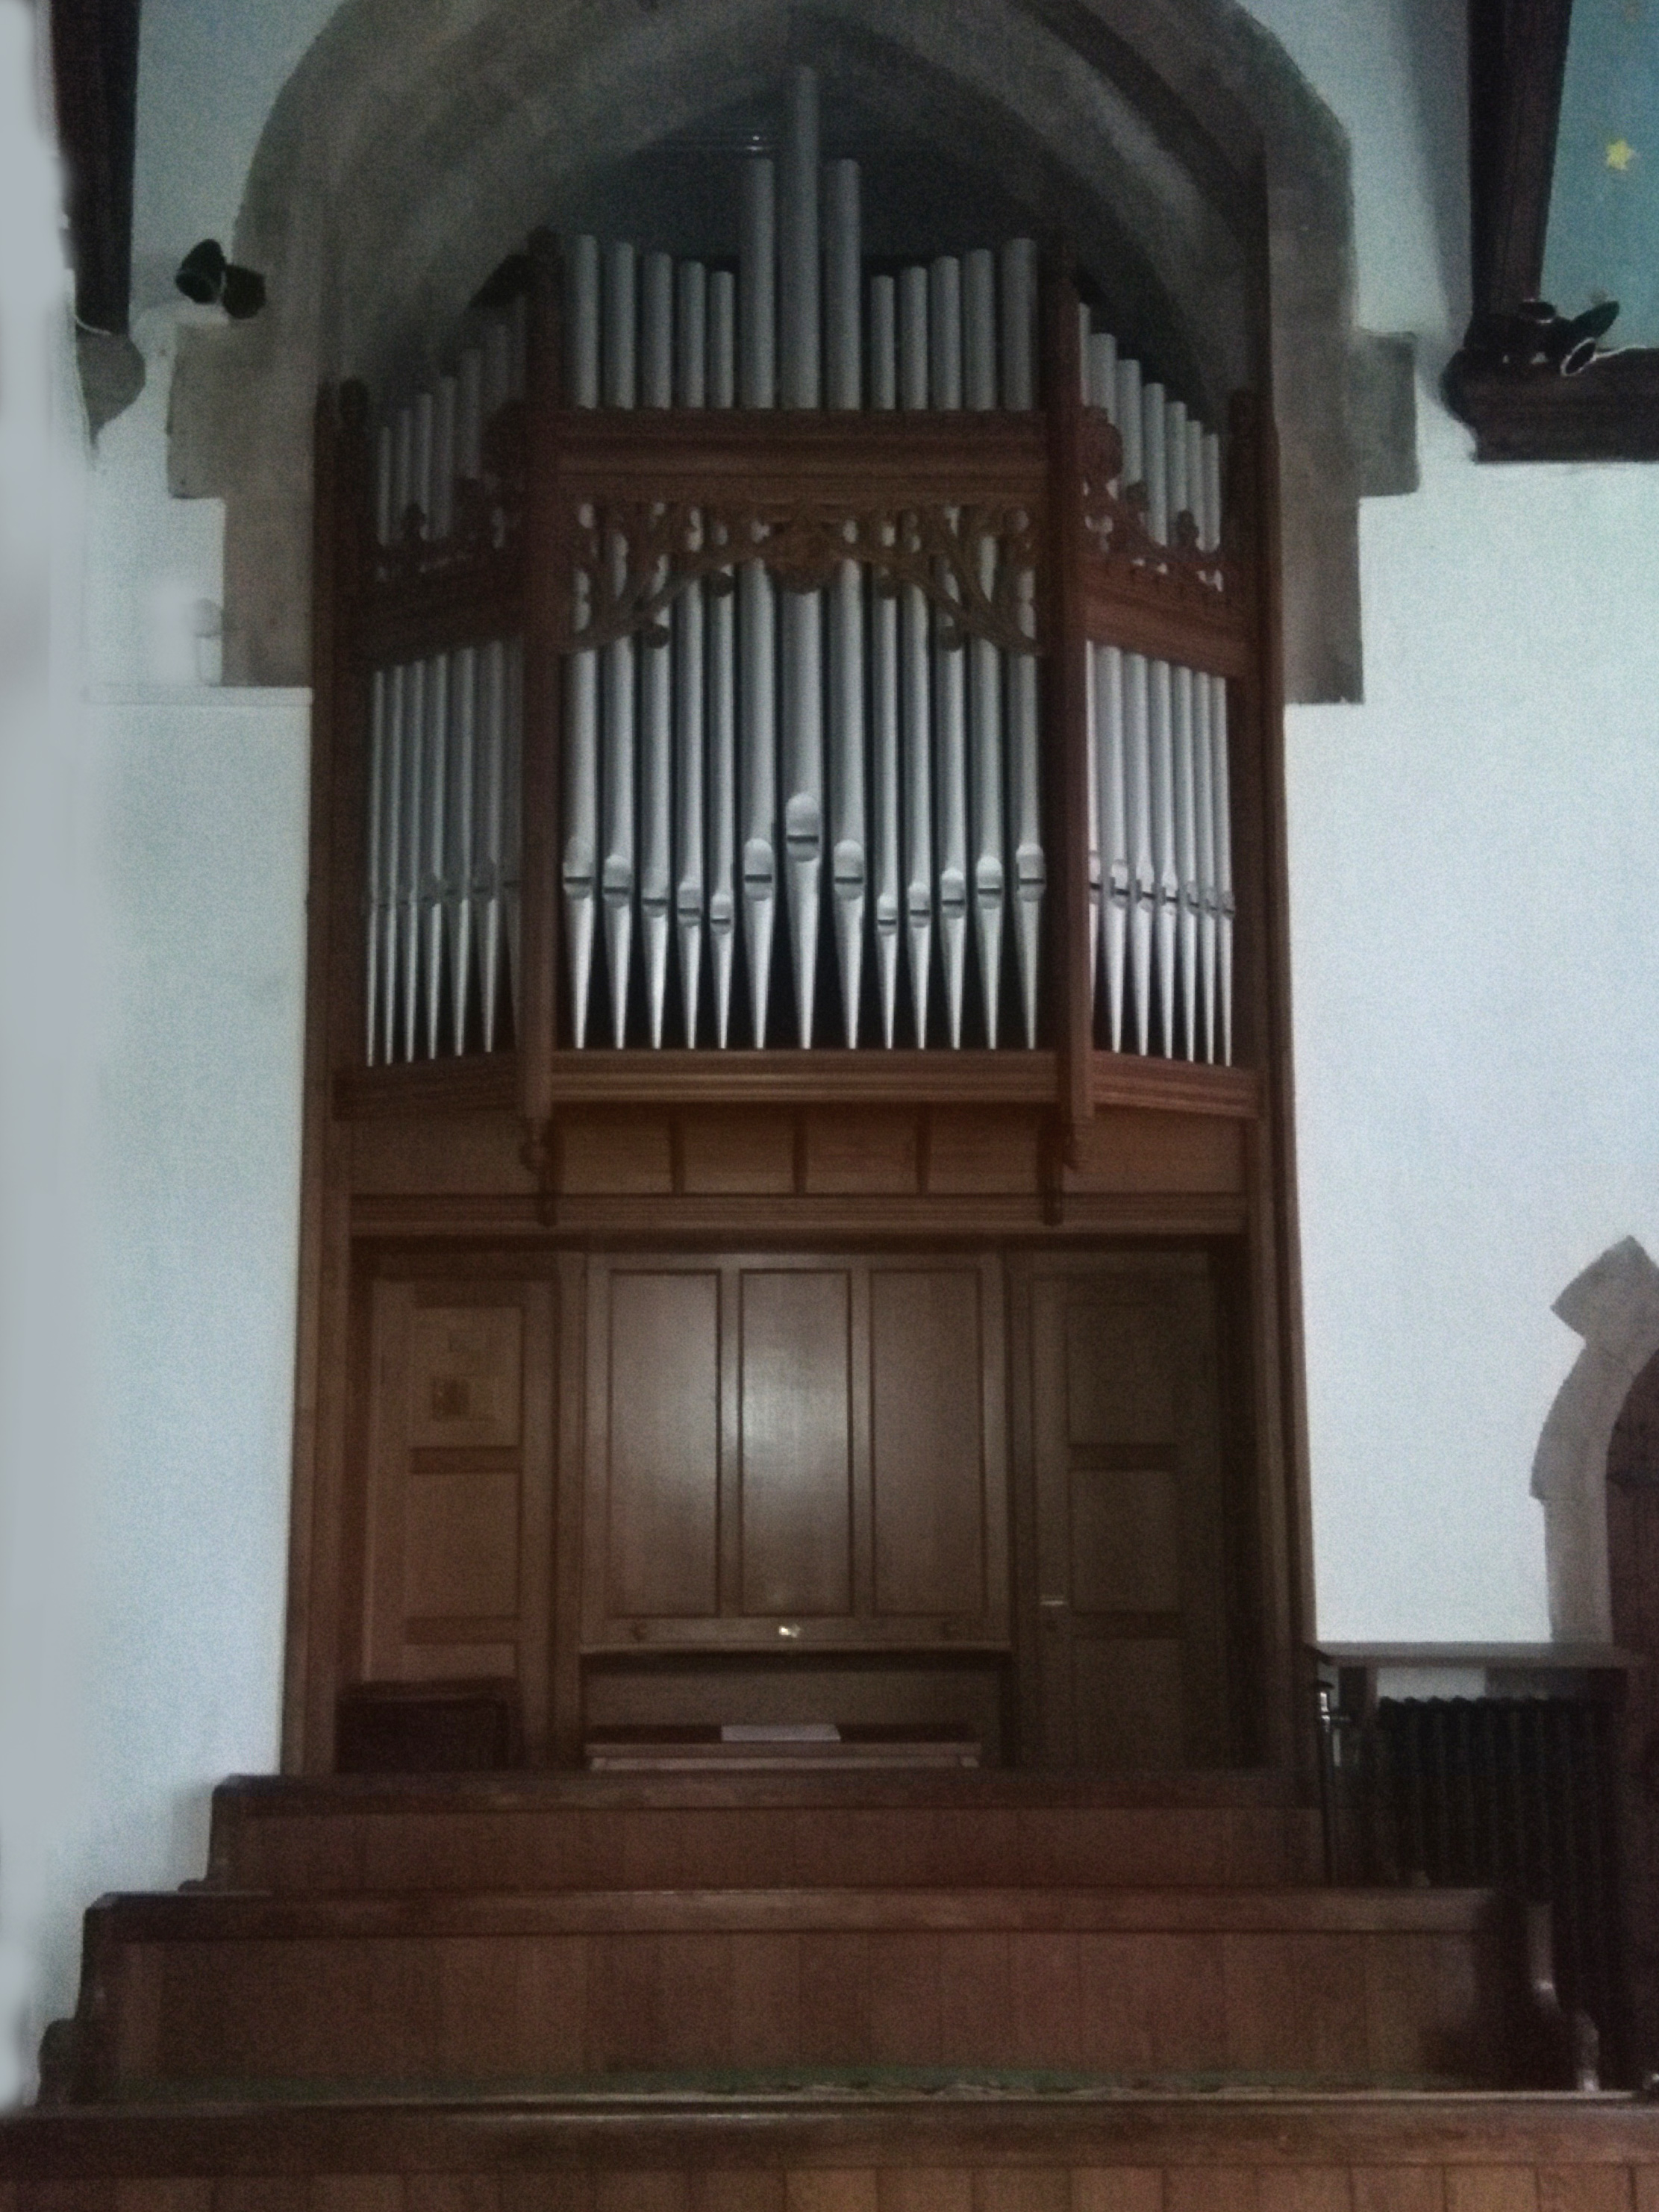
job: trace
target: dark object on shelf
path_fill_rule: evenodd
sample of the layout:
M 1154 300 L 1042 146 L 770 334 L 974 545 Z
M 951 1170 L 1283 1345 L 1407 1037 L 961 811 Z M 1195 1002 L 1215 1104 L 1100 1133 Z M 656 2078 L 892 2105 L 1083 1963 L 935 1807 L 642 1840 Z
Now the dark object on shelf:
M 342 1689 L 337 1705 L 336 1770 L 341 1773 L 428 1773 L 496 1771 L 520 1764 L 517 1686 L 507 1680 L 476 1680 L 449 1682 L 365 1682 Z
M 1567 377 L 1582 374 L 1596 360 L 1598 343 L 1618 317 L 1619 303 L 1609 300 L 1574 318 L 1563 317 L 1550 301 L 1529 298 L 1511 310 L 1480 310 L 1472 318 L 1457 358 L 1466 361 L 1472 368 L 1515 374 L 1553 374 Z
M 228 261 L 220 243 L 211 239 L 200 241 L 185 257 L 174 279 L 178 289 L 185 297 L 200 305 L 221 304 L 232 320 L 246 320 L 258 313 L 265 304 L 266 289 L 264 277 L 258 273 Z

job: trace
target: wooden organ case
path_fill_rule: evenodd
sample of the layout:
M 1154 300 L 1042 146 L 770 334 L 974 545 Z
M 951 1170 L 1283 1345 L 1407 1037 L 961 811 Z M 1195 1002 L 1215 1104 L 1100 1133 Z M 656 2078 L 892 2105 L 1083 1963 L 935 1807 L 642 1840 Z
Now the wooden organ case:
M 595 1730 L 814 1722 L 962 1729 L 991 1763 L 1115 1770 L 1291 1764 L 1296 1736 L 1291 1657 L 1303 1623 L 1272 426 L 1261 392 L 1234 398 L 1223 444 L 1096 333 L 1066 257 L 1024 242 L 890 276 L 860 264 L 850 164 L 817 165 L 812 120 L 795 113 L 778 168 L 756 162 L 736 271 L 540 235 L 495 283 L 449 374 L 377 419 L 362 385 L 325 388 L 317 406 L 313 781 L 299 1407 L 285 1760 L 328 1771 L 343 1695 L 506 1684 L 526 1764 L 577 1764 Z

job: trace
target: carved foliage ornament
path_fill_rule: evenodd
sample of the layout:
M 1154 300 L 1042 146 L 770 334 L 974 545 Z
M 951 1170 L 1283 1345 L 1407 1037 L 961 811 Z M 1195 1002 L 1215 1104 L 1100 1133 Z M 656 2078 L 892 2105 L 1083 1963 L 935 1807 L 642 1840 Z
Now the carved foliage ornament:
M 414 502 L 393 517 L 392 541 L 373 548 L 373 575 L 375 584 L 394 587 L 477 570 L 481 565 L 514 559 L 519 553 L 527 503 L 527 416 L 523 403 L 513 401 L 495 412 L 484 427 L 481 438 L 480 474 L 471 477 L 456 475 L 450 528 L 441 536 L 433 534 L 432 519 Z
M 1120 433 L 1103 410 L 1084 410 L 1081 436 L 1083 520 L 1088 555 L 1115 584 L 1203 614 L 1237 601 L 1238 580 L 1236 564 L 1224 549 L 1201 550 L 1198 520 L 1189 509 L 1171 517 L 1171 543 L 1159 543 L 1147 527 L 1148 493 L 1145 483 L 1122 483 L 1123 447 Z
M 950 646 L 971 635 L 1018 653 L 1037 651 L 1036 574 L 1041 563 L 1036 520 L 1027 509 L 979 506 L 848 510 L 832 504 L 751 504 L 732 508 L 631 499 L 570 505 L 562 518 L 565 542 L 554 588 L 563 613 L 557 644 L 562 651 L 596 649 L 628 635 L 664 644 L 670 635 L 664 619 L 675 598 L 696 581 L 717 595 L 734 590 L 737 566 L 758 560 L 786 592 L 827 590 L 842 562 L 854 562 L 871 569 L 878 592 L 890 595 L 907 585 L 921 591 L 939 611 L 939 641 Z

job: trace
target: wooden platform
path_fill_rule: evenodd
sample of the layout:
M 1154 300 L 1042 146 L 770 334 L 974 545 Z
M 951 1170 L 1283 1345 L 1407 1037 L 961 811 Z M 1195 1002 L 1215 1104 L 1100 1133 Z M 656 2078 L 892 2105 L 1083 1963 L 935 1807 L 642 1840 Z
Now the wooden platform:
M 1272 1775 L 1095 1778 L 985 1773 L 472 1777 L 229 1782 L 216 1794 L 209 1881 L 173 1895 L 106 1899 L 90 1911 L 75 2048 L 54 2051 L 56 2107 L 0 2119 L 0 2212 L 1659 2212 L 1659 2111 L 1619 2096 L 1526 2094 L 1564 2055 L 1538 2039 L 1515 1908 L 1482 1893 L 1336 1890 L 1316 1881 L 1313 1817 Z

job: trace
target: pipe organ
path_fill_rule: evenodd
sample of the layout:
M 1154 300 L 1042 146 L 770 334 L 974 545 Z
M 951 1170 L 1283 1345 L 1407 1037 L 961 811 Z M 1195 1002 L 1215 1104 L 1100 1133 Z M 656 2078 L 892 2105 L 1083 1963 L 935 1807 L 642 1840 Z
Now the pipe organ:
M 1283 1753 L 1290 1724 L 1294 1539 L 1284 1508 L 1287 1291 L 1271 424 L 1249 392 L 1212 426 L 1144 342 L 1120 344 L 1059 250 L 1009 227 L 948 251 L 873 252 L 903 234 L 821 131 L 812 73 L 791 73 L 775 149 L 730 155 L 729 231 L 708 210 L 609 235 L 592 214 L 502 264 L 428 367 L 374 408 L 358 384 L 319 398 L 309 1117 L 294 1678 L 306 1759 L 328 1762 L 338 1692 L 506 1683 L 530 1760 L 579 1759 L 586 1729 L 755 1722 L 963 1729 L 994 1761 L 1206 1765 Z
M 528 545 L 510 481 L 526 467 L 529 303 L 521 291 L 434 384 L 380 424 L 374 500 L 381 580 L 420 582 L 509 546 L 559 594 L 556 890 L 561 971 L 538 986 L 560 1003 L 555 1048 L 1024 1048 L 1050 1043 L 1060 1013 L 1044 982 L 1058 720 L 1039 664 L 1060 650 L 1042 509 L 1064 501 L 1079 510 L 1083 558 L 1174 588 L 1196 611 L 1228 611 L 1220 440 L 1079 307 L 1077 404 L 1097 475 L 1059 485 L 1012 468 L 995 487 L 870 483 L 878 503 L 761 501 L 703 506 L 640 465 L 670 425 L 681 464 L 735 416 L 756 458 L 769 424 L 878 428 L 887 474 L 902 474 L 908 431 L 945 416 L 967 438 L 1034 457 L 1043 364 L 1036 246 L 1025 237 L 889 270 L 866 264 L 857 163 L 820 158 L 815 78 L 792 77 L 780 156 L 744 161 L 735 268 L 578 235 L 562 254 L 559 444 L 574 459 L 586 416 L 631 453 L 626 499 L 573 495 L 550 542 Z M 498 1048 L 521 1033 L 520 830 L 524 638 L 503 635 L 374 668 L 368 774 L 365 1048 L 370 1065 Z M 1090 1040 L 1114 1052 L 1231 1061 L 1233 901 L 1226 675 L 1104 634 L 1086 642 L 1087 955 Z

